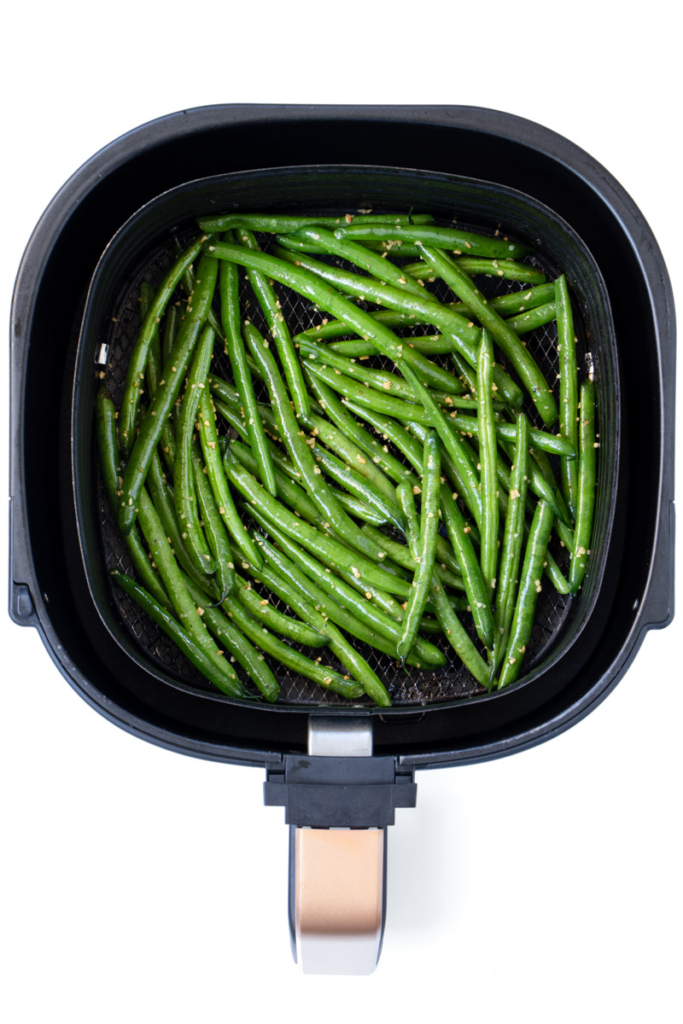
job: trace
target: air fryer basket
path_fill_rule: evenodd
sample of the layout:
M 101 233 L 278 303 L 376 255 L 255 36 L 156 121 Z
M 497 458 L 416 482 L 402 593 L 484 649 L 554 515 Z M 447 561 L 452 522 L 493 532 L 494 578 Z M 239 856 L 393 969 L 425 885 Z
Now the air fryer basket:
M 610 530 L 604 518 L 596 539 L 607 562 L 586 582 L 577 611 L 545 658 L 524 681 L 500 696 L 436 701 L 424 709 L 396 705 L 388 715 L 365 709 L 339 710 L 334 718 L 373 716 L 375 755 L 391 755 L 403 768 L 448 766 L 503 756 L 545 740 L 576 723 L 610 693 L 636 655 L 647 629 L 666 627 L 673 615 L 673 445 L 675 325 L 670 281 L 657 243 L 636 205 L 606 169 L 572 143 L 538 124 L 501 112 L 469 107 L 220 105 L 179 112 L 138 127 L 93 156 L 54 197 L 29 242 L 17 278 L 11 324 L 11 402 L 10 613 L 17 624 L 37 627 L 59 672 L 95 710 L 131 733 L 176 751 L 232 763 L 277 767 L 291 751 L 306 752 L 310 704 L 241 705 L 190 686 L 164 671 L 130 637 L 112 604 L 101 548 L 91 446 L 92 362 L 81 361 L 75 418 L 72 414 L 76 349 L 87 288 L 105 245 L 135 212 L 166 190 L 206 176 L 237 172 L 246 188 L 236 202 L 275 208 L 310 200 L 319 166 L 284 196 L 272 165 L 424 167 L 425 207 L 441 208 L 429 179 L 432 172 L 465 175 L 521 191 L 552 211 L 582 238 L 604 277 L 618 336 L 621 415 L 600 396 L 602 442 L 618 443 L 619 463 L 608 497 L 614 514 Z M 550 253 L 557 225 L 540 215 L 530 224 L 523 208 L 506 211 L 506 228 Z M 125 259 L 109 270 L 122 281 L 131 274 L 130 253 L 143 257 L 165 242 L 165 231 L 131 222 Z M 567 251 L 555 264 L 564 267 L 587 306 L 591 289 Z M 189 222 L 203 204 L 180 199 L 168 223 L 178 226 Z M 393 178 L 377 201 L 392 207 L 403 201 Z M 265 168 L 259 194 L 246 189 L 252 168 Z M 336 197 L 346 207 L 359 196 L 354 182 Z M 485 209 L 472 209 L 469 221 L 491 227 Z M 601 388 L 612 371 L 603 358 L 597 369 Z M 86 438 L 77 451 L 70 448 L 73 426 Z M 648 409 L 648 430 L 628 429 Z M 45 423 L 60 426 L 50 445 L 45 443 Z M 603 446 L 601 472 L 612 472 L 610 459 Z M 592 303 L 600 321 L 603 296 Z M 206 210 L 217 210 L 212 197 L 204 197 Z M 82 551 L 92 572 L 86 578 Z
M 120 403 L 128 358 L 139 324 L 138 290 L 143 279 L 157 285 L 173 258 L 172 234 L 195 231 L 192 216 L 222 209 L 305 211 L 339 214 L 372 205 L 373 209 L 424 210 L 463 226 L 491 233 L 498 228 L 535 246 L 536 261 L 551 279 L 564 270 L 573 284 L 579 359 L 596 372 L 602 441 L 595 537 L 587 581 L 578 599 L 559 595 L 549 583 L 542 590 L 523 679 L 530 682 L 578 641 L 594 606 L 605 564 L 605 539 L 610 533 L 619 460 L 619 390 L 616 348 L 608 300 L 601 276 L 588 250 L 566 224 L 532 199 L 496 185 L 460 178 L 394 169 L 326 168 L 291 168 L 224 176 L 190 183 L 157 198 L 121 229 L 103 256 L 90 289 L 80 338 L 75 379 L 72 434 L 77 487 L 82 493 L 81 515 L 90 525 L 82 530 L 82 551 L 95 602 L 108 629 L 123 647 L 151 660 L 160 679 L 206 694 L 211 699 L 224 701 L 137 606 L 111 582 L 104 587 L 103 568 L 129 570 L 128 556 L 115 527 L 101 488 L 91 486 L 96 475 L 90 465 L 79 481 L 79 468 L 88 465 L 88 416 L 92 414 L 94 384 L 104 375 L 115 402 Z M 369 647 L 362 650 L 388 687 L 395 708 L 443 704 L 485 694 L 442 638 L 440 643 L 448 662 L 437 671 L 405 670 Z M 280 670 L 281 703 L 290 706 L 350 707 L 349 702 L 286 670 Z M 548 380 L 556 380 L 558 365 L 554 323 L 525 337 Z M 323 313 L 314 311 L 310 303 L 282 288 L 283 311 L 293 334 L 319 322 Z M 242 299 L 258 327 L 260 314 L 247 283 L 242 281 Z M 519 289 L 521 284 L 494 280 L 496 293 Z M 222 376 L 230 377 L 228 358 L 218 359 L 213 368 Z M 557 546 L 554 554 L 566 569 L 567 553 Z M 93 516 L 100 531 L 101 549 L 92 543 L 95 533 Z

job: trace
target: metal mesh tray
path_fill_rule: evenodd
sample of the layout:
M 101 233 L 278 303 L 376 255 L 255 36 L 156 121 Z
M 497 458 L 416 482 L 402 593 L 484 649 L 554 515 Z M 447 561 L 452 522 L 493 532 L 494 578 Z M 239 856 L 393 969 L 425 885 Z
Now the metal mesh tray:
M 120 406 L 128 361 L 140 324 L 139 302 L 140 286 L 144 280 L 156 287 L 174 259 L 171 236 L 145 255 L 144 260 L 128 271 L 111 306 L 100 335 L 98 375 L 104 373 L 113 400 Z M 468 698 L 485 692 L 460 662 L 445 638 L 430 634 L 429 639 L 445 653 L 446 665 L 430 670 L 406 669 L 367 645 L 357 645 L 389 690 L 394 706 L 423 705 Z M 198 691 L 214 691 L 210 683 L 194 668 L 152 620 L 110 581 L 109 598 L 120 622 L 139 648 L 164 672 Z M 545 658 L 570 621 L 575 603 L 571 597 L 559 595 L 546 579 L 538 601 L 534 627 L 528 648 L 525 676 Z M 271 661 L 271 666 L 281 686 L 280 703 L 340 706 L 348 707 L 350 702 Z M 100 481 L 96 496 L 102 554 L 107 570 L 132 571 L 129 556 L 111 517 Z M 555 322 L 526 334 L 524 339 L 548 381 L 556 381 L 558 366 Z M 292 335 L 318 324 L 326 313 L 314 309 L 311 303 L 282 286 L 275 285 Z M 245 274 L 241 274 L 240 298 L 242 307 L 259 329 L 268 330 Z M 487 277 L 477 279 L 480 287 L 488 297 L 530 287 L 517 282 Z M 585 357 L 588 333 L 581 310 L 575 309 L 579 359 Z M 232 379 L 228 360 L 217 345 L 213 369 L 218 375 Z M 453 301 L 455 297 L 442 282 L 426 285 L 441 301 Z M 568 555 L 554 538 L 550 548 L 563 571 L 568 567 Z M 552 279 L 561 270 L 544 259 L 533 256 L 532 261 Z M 485 225 L 459 222 L 460 227 L 486 234 L 493 234 Z M 542 426 L 530 400 L 524 407 L 533 423 Z M 402 337 L 425 332 L 424 327 L 398 329 Z M 379 357 L 367 365 L 392 369 L 391 363 Z M 266 389 L 255 380 L 258 399 L 268 402 Z M 258 238 L 264 251 L 269 247 L 270 237 L 264 234 Z M 338 670 L 343 670 L 327 652 L 322 658 Z M 320 657 L 321 651 L 301 648 L 309 657 Z M 284 610 L 283 603 L 268 594 L 273 606 Z M 349 266 L 333 257 L 318 257 L 341 266 Z M 434 360 L 447 367 L 448 356 L 436 356 Z M 349 210 L 336 208 L 323 211 L 336 215 Z M 470 619 L 468 628 L 476 643 L 476 634 Z M 497 360 L 509 371 L 499 351 Z M 393 455 L 402 460 L 400 453 L 390 445 Z M 364 309 L 377 308 L 366 302 Z M 246 682 L 243 671 L 235 666 Z

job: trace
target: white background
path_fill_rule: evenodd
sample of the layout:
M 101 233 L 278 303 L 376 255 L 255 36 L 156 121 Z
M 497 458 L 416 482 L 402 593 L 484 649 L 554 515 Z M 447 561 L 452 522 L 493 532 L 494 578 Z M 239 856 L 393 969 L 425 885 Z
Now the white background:
M 418 809 L 400 812 L 390 836 L 389 910 L 383 960 L 371 978 L 302 977 L 290 960 L 286 919 L 286 832 L 280 810 L 262 808 L 262 771 L 215 765 L 165 752 L 119 731 L 86 706 L 59 675 L 34 631 L 18 629 L 0 615 L 2 663 L 2 890 L 0 1010 L 8 1024 L 221 1021 L 235 1018 L 338 1021 L 363 1014 L 399 1022 L 440 1018 L 477 1022 L 680 1021 L 680 733 L 683 716 L 679 618 L 667 631 L 649 635 L 634 666 L 610 698 L 576 728 L 540 748 L 491 764 L 419 775 Z M 23 248 L 39 215 L 65 179 L 100 147 L 142 122 L 181 108 L 220 102 L 452 103 L 493 107 L 537 120 L 576 142 L 605 165 L 635 199 L 659 241 L 675 285 L 681 285 L 680 58 L 672 6 L 655 0 L 637 9 L 600 3 L 399 5 L 331 4 L 130 3 L 96 5 L 65 2 L 16 6 L 4 18 L 2 300 L 6 324 L 12 283 Z M 7 480 L 5 436 L 0 445 L 0 479 Z M 7 410 L 7 359 L 2 359 L 2 403 Z M 2 543 L 0 579 L 6 578 L 6 552 Z M 8 536 L 3 506 L 0 537 Z

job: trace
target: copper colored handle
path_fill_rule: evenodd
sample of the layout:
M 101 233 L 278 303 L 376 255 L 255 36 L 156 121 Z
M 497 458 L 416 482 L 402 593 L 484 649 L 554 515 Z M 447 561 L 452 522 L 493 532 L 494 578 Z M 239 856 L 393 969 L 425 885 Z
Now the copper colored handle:
M 297 958 L 305 974 L 369 974 L 375 969 L 379 955 L 384 915 L 385 829 L 336 829 L 296 828 L 295 833 L 294 856 L 294 924 Z

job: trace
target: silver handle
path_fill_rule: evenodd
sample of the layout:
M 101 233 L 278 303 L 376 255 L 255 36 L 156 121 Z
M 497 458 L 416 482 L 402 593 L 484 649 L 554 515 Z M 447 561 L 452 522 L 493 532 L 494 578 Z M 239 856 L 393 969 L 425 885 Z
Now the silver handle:
M 363 975 L 372 973 L 378 963 L 383 927 L 386 835 L 384 829 L 331 829 L 295 828 L 294 899 L 294 923 L 297 958 L 305 974 L 330 974 Z
M 304 973 L 360 975 L 371 973 L 376 967 L 380 951 L 384 920 L 386 847 L 386 829 L 297 828 L 290 849 L 291 921 L 296 957 Z M 373 750 L 372 721 L 368 718 L 316 715 L 309 718 L 308 754 L 315 756 L 354 757 L 371 756 Z

